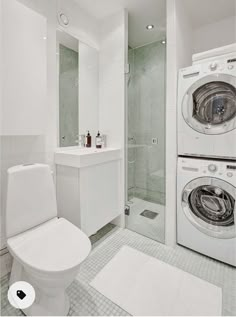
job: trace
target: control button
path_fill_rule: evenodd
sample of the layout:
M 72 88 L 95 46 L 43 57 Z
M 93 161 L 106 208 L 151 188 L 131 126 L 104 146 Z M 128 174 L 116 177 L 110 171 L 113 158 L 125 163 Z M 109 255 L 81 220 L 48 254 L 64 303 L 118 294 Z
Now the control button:
M 231 70 L 234 68 L 234 65 L 230 64 L 232 65 L 228 65 L 228 69 Z
M 208 166 L 208 170 L 211 172 L 216 172 L 217 170 L 217 166 L 215 164 L 211 164 Z
M 233 177 L 233 173 L 232 172 L 228 172 L 227 175 L 229 177 Z
M 33 303 L 35 299 L 35 291 L 33 287 L 28 283 L 24 281 L 18 281 L 11 285 L 8 291 L 8 299 L 11 305 L 16 308 L 19 309 L 25 309 L 31 306 Z
M 209 69 L 212 71 L 216 70 L 218 65 L 217 64 L 216 62 L 212 62 L 209 66 Z

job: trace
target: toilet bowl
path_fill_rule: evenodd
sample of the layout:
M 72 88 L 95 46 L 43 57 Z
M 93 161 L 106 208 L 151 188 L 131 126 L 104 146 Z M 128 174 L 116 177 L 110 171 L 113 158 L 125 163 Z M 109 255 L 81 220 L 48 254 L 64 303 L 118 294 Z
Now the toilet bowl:
M 34 287 L 36 294 L 35 302 L 28 308 L 23 310 L 26 315 L 47 315 L 45 316 L 58 315 L 62 316 L 68 314 L 70 306 L 68 297 L 65 291 L 68 286 L 73 282 L 78 272 L 80 264 L 88 255 L 91 249 L 91 244 L 89 239 L 81 230 L 65 219 L 57 217 L 57 213 L 56 200 L 54 186 L 50 170 L 48 165 L 38 164 L 28 166 L 18 166 L 8 169 L 8 176 L 7 202 L 6 215 L 6 222 L 7 244 L 9 251 L 13 257 L 13 263 L 10 280 L 10 285 L 17 281 L 25 281 L 29 283 Z

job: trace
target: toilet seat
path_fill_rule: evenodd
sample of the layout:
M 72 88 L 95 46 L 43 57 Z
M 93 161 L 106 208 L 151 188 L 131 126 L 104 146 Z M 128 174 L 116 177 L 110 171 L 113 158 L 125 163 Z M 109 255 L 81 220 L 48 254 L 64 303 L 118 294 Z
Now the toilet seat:
M 73 269 L 78 266 L 88 255 L 91 249 L 91 244 L 89 238 L 78 228 L 64 218 L 55 218 L 23 233 L 8 239 L 7 243 L 9 250 L 14 257 L 23 265 L 39 272 L 52 273 L 59 273 Z

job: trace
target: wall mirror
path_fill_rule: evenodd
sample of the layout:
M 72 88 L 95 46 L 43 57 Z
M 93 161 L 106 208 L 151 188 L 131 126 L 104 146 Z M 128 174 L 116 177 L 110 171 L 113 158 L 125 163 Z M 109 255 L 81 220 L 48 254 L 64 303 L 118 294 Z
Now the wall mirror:
M 97 49 L 93 48 L 82 42 L 62 29 L 57 29 L 57 42 L 58 84 L 58 143 L 59 147 L 77 146 L 79 135 L 84 134 L 89 130 L 93 133 L 97 130 L 98 96 L 98 54 Z

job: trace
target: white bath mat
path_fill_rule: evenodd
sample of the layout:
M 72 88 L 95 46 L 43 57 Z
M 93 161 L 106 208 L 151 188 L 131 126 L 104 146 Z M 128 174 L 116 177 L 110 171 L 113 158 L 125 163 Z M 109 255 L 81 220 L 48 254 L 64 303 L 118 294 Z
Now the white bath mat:
M 138 251 L 125 245 L 98 274 L 90 284 L 94 288 L 113 302 L 132 315 L 141 316 L 175 315 L 202 316 L 221 315 L 222 307 L 222 293 L 221 288 L 200 279 L 192 275 Z

